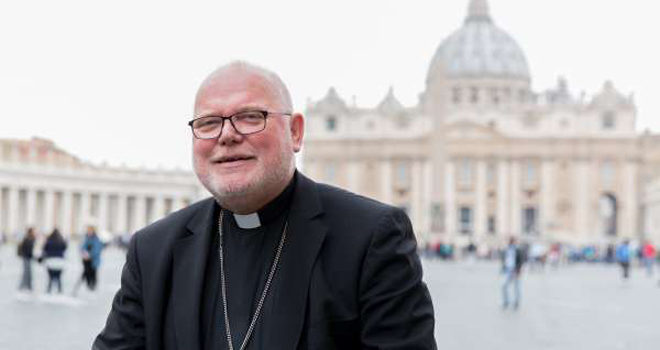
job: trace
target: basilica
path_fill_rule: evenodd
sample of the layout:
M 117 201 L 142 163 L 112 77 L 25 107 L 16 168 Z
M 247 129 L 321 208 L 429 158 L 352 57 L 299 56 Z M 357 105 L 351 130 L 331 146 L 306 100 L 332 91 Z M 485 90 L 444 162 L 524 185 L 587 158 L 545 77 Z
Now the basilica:
M 486 0 L 470 0 L 463 24 L 440 43 L 428 67 L 425 88 L 415 106 L 403 106 L 391 89 L 376 107 L 365 108 L 346 102 L 332 87 L 322 99 L 310 102 L 307 107 L 307 128 L 303 159 L 305 172 L 316 180 L 331 183 L 402 208 L 410 217 L 420 242 L 439 241 L 461 244 L 472 242 L 490 246 L 499 245 L 512 235 L 531 242 L 583 244 L 611 244 L 626 238 L 638 240 L 649 238 L 660 244 L 659 222 L 652 220 L 660 214 L 660 136 L 636 131 L 636 107 L 632 96 L 621 93 L 611 81 L 605 81 L 600 91 L 576 96 L 569 93 L 566 79 L 560 78 L 556 86 L 544 91 L 532 91 L 529 64 L 522 49 L 512 36 L 500 28 L 492 16 Z

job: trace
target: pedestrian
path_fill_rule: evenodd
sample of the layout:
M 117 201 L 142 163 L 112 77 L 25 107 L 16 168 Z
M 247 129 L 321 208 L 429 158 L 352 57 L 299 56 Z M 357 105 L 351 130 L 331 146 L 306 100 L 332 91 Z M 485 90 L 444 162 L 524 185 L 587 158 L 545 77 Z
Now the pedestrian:
M 73 295 L 76 296 L 81 284 L 84 282 L 90 291 L 96 290 L 97 282 L 98 268 L 100 267 L 101 259 L 101 253 L 104 247 L 104 245 L 98 236 L 94 227 L 90 225 L 87 228 L 85 237 L 80 247 L 83 267 L 83 272 L 80 278 L 74 287 Z
M 514 310 L 518 309 L 521 300 L 520 279 L 521 270 L 525 260 L 524 253 L 521 247 L 519 247 L 514 237 L 511 237 L 507 246 L 504 250 L 501 257 L 502 265 L 502 271 L 504 275 L 504 282 L 502 286 L 502 308 L 506 309 L 511 305 Z M 513 298 L 510 297 L 510 290 L 513 289 Z
M 622 269 L 622 277 L 625 281 L 629 278 L 629 274 L 631 257 L 630 251 L 629 240 L 625 239 L 622 243 L 617 246 L 616 251 L 616 259 Z
M 646 269 L 648 277 L 651 277 L 653 273 L 653 268 L 655 263 L 656 257 L 656 249 L 654 245 L 650 241 L 646 240 L 642 248 L 642 255 L 643 263 Z
M 52 232 L 47 238 L 43 248 L 43 252 L 40 260 L 44 261 L 48 274 L 48 282 L 47 293 L 50 293 L 53 286 L 57 285 L 58 293 L 62 293 L 61 275 L 65 264 L 64 254 L 68 245 L 57 228 L 52 231 Z
M 22 263 L 23 267 L 21 281 L 20 280 L 19 290 L 24 291 L 24 290 L 32 292 L 32 267 L 33 253 L 36 237 L 34 229 L 31 226 L 27 231 L 23 239 L 19 245 L 17 250 L 18 256 L 22 259 Z

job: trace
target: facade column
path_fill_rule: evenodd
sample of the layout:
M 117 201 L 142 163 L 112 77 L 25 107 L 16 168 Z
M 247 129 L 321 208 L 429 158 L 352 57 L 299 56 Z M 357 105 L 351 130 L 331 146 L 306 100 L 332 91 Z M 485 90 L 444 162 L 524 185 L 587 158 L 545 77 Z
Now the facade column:
M 427 159 L 423 161 L 423 187 L 421 197 L 422 195 L 421 215 L 421 219 L 422 227 L 427 234 L 431 232 L 432 220 L 432 192 L 433 180 L 432 165 L 430 160 Z
M 637 215 L 638 207 L 638 199 L 637 176 L 638 172 L 637 165 L 634 161 L 627 161 L 624 163 L 623 176 L 624 190 L 625 196 L 622 208 L 623 210 L 622 217 L 623 221 L 617 230 L 627 238 L 631 238 L 638 237 L 638 219 Z
M 413 160 L 411 167 L 411 189 L 410 193 L 411 197 L 411 204 L 410 202 L 411 213 L 410 217 L 413 225 L 414 230 L 418 238 L 422 238 L 419 236 L 422 232 L 421 217 L 423 217 L 422 212 L 421 194 L 424 190 L 422 187 L 422 163 L 418 160 Z
M 540 195 L 539 222 L 539 226 L 540 236 L 548 238 L 552 237 L 552 232 L 555 222 L 555 205 L 556 201 L 555 194 L 555 178 L 556 174 L 555 169 L 555 162 L 551 160 L 543 160 L 541 164 L 541 177 L 540 185 L 541 191 Z
M 575 205 L 574 235 L 578 240 L 586 238 L 589 232 L 588 223 L 589 212 L 588 203 L 589 185 L 590 183 L 588 175 L 589 165 L 586 160 L 578 160 L 575 164 L 576 168 L 575 173 L 574 201 Z
M 346 164 L 347 170 L 347 186 L 348 190 L 355 192 L 359 189 L 360 179 L 360 162 L 352 160 L 348 160 Z
M 499 238 L 504 239 L 511 235 L 511 229 L 509 223 L 509 209 L 511 205 L 509 198 L 509 164 L 507 160 L 502 159 L 498 161 L 497 170 L 497 193 L 496 224 L 496 231 Z
M 124 193 L 119 192 L 117 196 L 117 217 L 116 215 L 117 221 L 115 227 L 117 233 L 121 234 L 125 233 L 130 230 L 127 226 L 127 204 L 128 196 Z
M 382 175 L 381 190 L 381 195 L 382 201 L 388 204 L 393 204 L 392 201 L 392 163 L 390 159 L 383 159 L 381 162 L 381 171 Z
M 7 189 L 9 190 L 8 194 L 7 211 L 7 227 L 9 235 L 13 237 L 17 237 L 18 233 L 19 202 L 19 188 L 11 186 Z
M 55 195 L 54 191 L 50 189 L 46 189 L 44 192 L 44 219 L 42 228 L 42 232 L 49 234 L 53 230 L 54 226 L 54 215 Z
M 449 158 L 445 166 L 445 216 L 445 230 L 448 238 L 451 239 L 456 235 L 457 217 L 457 213 L 455 193 L 455 165 L 452 159 Z
M 62 193 L 62 207 L 60 211 L 61 225 L 61 230 L 62 234 L 66 237 L 70 237 L 72 232 L 72 218 L 73 214 L 72 211 L 73 193 L 69 190 L 64 190 Z
M 475 237 L 478 241 L 486 236 L 487 226 L 487 199 L 486 176 L 486 161 L 482 159 L 478 159 L 476 166 L 476 188 L 475 193 L 476 197 L 475 210 Z
M 521 163 L 517 160 L 513 160 L 511 164 L 511 181 L 510 196 L 511 216 L 510 226 L 512 234 L 519 237 L 522 232 L 522 219 L 521 214 L 522 210 L 521 199 Z

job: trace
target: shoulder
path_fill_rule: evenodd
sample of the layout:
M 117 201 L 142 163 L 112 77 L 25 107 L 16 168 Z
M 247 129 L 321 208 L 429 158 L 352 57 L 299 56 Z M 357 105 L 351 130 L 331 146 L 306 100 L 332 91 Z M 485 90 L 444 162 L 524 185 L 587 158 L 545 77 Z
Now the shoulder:
M 317 184 L 317 191 L 323 210 L 324 220 L 330 229 L 332 237 L 343 236 L 353 242 L 361 241 L 366 244 L 377 238 L 376 236 L 385 234 L 406 237 L 412 234 L 412 228 L 408 217 L 402 209 L 337 187 L 325 184 Z
M 363 216 L 378 216 L 394 210 L 400 210 L 400 209 L 365 196 L 361 195 L 327 184 L 317 183 L 318 191 L 324 210 L 334 212 L 349 212 Z

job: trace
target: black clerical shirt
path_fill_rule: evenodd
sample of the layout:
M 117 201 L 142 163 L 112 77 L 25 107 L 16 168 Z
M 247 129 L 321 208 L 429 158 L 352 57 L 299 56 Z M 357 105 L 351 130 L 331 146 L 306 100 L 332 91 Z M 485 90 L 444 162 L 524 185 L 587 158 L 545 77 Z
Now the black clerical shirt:
M 279 196 L 258 211 L 261 227 L 249 229 L 240 228 L 231 212 L 225 210 L 223 219 L 224 261 L 229 320 L 234 349 L 239 349 L 249 326 L 260 298 L 278 246 L 288 213 L 295 184 L 295 176 Z M 220 284 L 219 239 L 218 230 L 216 225 L 206 270 L 201 314 L 201 338 L 204 343 L 202 348 L 206 350 L 228 349 Z M 267 348 L 263 342 L 260 325 L 266 316 L 263 309 L 249 343 L 247 349 L 262 349 Z M 278 278 L 277 272 L 274 279 Z

